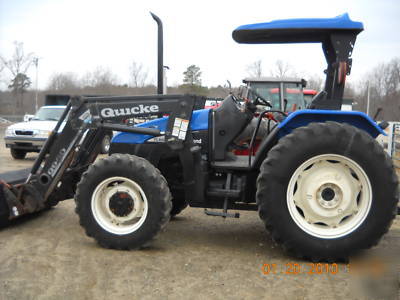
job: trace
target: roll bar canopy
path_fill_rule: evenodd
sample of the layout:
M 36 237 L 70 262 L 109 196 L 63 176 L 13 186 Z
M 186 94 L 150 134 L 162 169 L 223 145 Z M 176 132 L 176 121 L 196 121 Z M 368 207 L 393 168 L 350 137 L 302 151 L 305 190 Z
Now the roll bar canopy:
M 350 74 L 351 70 L 352 61 L 351 57 L 357 35 L 364 29 L 363 23 L 352 21 L 347 13 L 333 18 L 287 19 L 255 24 L 243 25 L 235 29 L 232 34 L 234 40 L 239 43 L 252 44 L 269 44 L 292 43 L 321 43 L 327 64 L 325 87 L 325 97 L 320 97 L 315 105 L 321 109 L 340 109 L 341 106 L 346 76 Z

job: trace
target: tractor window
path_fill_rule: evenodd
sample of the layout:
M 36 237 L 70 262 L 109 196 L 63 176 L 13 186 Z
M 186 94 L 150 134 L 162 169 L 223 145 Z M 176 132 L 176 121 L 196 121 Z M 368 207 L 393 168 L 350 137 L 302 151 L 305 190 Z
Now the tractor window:
M 280 110 L 280 104 L 279 87 L 279 83 L 257 83 L 252 82 L 250 85 L 251 89 L 255 90 L 256 94 L 257 93 L 272 104 L 272 110 Z
M 315 95 L 309 94 L 304 94 L 304 98 L 307 106 L 308 105 L 311 103 L 314 96 Z
M 284 94 L 284 99 L 287 99 L 287 111 L 291 111 L 295 108 L 296 110 L 305 108 L 305 104 L 303 92 L 301 84 L 293 83 L 284 83 L 284 91 L 283 96 Z

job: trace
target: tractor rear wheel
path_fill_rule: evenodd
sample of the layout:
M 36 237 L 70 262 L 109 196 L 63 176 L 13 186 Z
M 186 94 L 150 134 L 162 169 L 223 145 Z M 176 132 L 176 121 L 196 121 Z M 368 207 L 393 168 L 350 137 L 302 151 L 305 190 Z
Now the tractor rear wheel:
M 260 216 L 276 242 L 282 244 L 284 248 L 299 257 L 317 261 L 331 261 L 347 259 L 352 253 L 374 246 L 388 230 L 395 216 L 398 199 L 398 182 L 392 162 L 378 143 L 365 132 L 349 125 L 332 122 L 315 123 L 296 129 L 290 134 L 280 139 L 277 145 L 272 149 L 263 163 L 257 181 L 257 200 Z
M 166 181 L 159 171 L 151 163 L 144 159 L 136 156 L 124 154 L 114 154 L 106 158 L 99 160 L 88 168 L 78 185 L 75 198 L 76 204 L 76 211 L 79 216 L 80 223 L 85 229 L 87 235 L 94 238 L 100 245 L 107 248 L 122 249 L 137 249 L 147 245 L 165 226 L 169 220 L 171 207 L 171 195 Z

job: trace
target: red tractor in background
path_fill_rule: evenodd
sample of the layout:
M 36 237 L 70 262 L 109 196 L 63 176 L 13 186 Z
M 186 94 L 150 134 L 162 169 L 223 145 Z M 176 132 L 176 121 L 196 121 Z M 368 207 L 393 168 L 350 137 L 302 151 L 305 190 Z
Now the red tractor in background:
M 266 115 L 266 118 L 260 123 L 258 133 L 254 138 L 251 150 L 248 148 L 251 144 L 252 134 L 257 126 L 256 120 L 250 123 L 244 131 L 236 138 L 237 149 L 233 149 L 233 153 L 236 155 L 249 155 L 250 150 L 254 156 L 259 147 L 260 142 L 265 135 L 277 124 L 276 118 L 280 117 L 279 115 L 275 115 L 272 111 L 282 111 L 287 113 L 306 108 L 307 104 L 305 101 L 303 88 L 305 87 L 307 82 L 304 79 L 292 78 L 259 77 L 261 78 L 246 78 L 242 81 L 246 86 L 248 91 L 252 91 L 248 95 L 244 95 L 251 100 L 260 96 L 270 102 L 271 106 L 271 114 Z
M 318 91 L 311 89 L 304 89 L 303 91 L 304 99 L 306 103 L 307 107 L 310 103 L 311 104 L 313 98 L 317 95 Z

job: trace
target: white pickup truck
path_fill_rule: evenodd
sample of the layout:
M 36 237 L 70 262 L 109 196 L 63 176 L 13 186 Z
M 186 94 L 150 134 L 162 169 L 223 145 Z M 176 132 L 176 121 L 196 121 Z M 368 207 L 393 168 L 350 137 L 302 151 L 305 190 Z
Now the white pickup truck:
M 11 154 L 14 159 L 25 159 L 27 152 L 39 152 L 47 139 L 50 133 L 56 125 L 66 106 L 62 105 L 47 105 L 41 107 L 34 116 L 27 121 L 14 124 L 6 128 L 5 135 L 4 136 L 6 147 L 10 149 Z M 103 153 L 108 153 L 110 143 L 112 136 L 112 131 L 105 136 L 102 142 L 101 151 Z
M 56 106 L 42 106 L 37 112 L 29 121 L 17 123 L 10 126 L 6 129 L 4 140 L 7 148 L 10 148 L 12 157 L 15 159 L 24 159 L 28 151 L 29 152 L 39 152 L 47 139 L 51 131 L 52 131 L 65 108 L 65 106 L 58 105 Z

